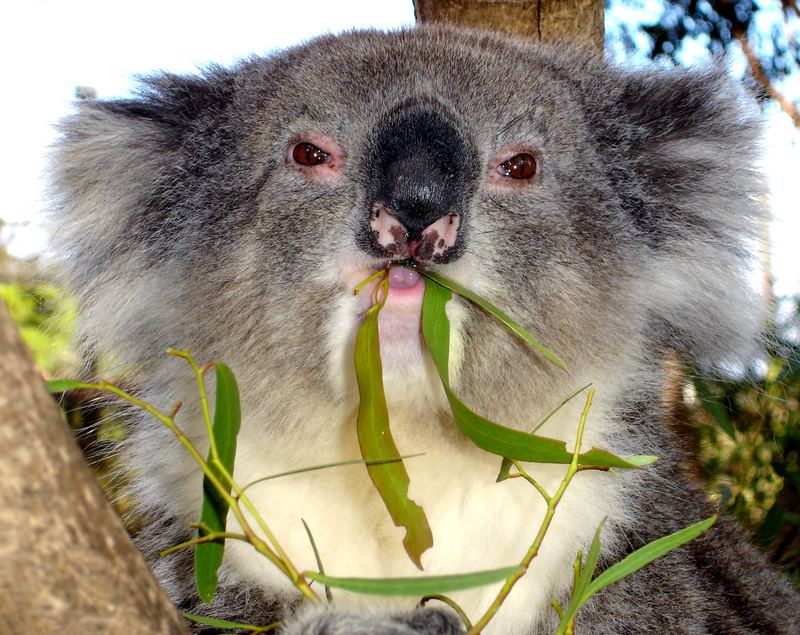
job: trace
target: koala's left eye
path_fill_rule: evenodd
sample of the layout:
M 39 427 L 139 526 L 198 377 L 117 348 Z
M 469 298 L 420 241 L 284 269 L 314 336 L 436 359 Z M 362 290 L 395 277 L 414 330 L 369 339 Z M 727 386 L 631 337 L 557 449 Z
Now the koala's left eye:
M 292 158 L 296 164 L 306 166 L 313 167 L 327 162 L 330 156 L 329 154 L 317 146 L 309 142 L 304 141 L 295 145 L 292 151 Z
M 514 156 L 497 166 L 497 172 L 502 176 L 514 179 L 525 180 L 530 179 L 536 174 L 536 160 L 531 154 L 525 153 L 521 153 Z

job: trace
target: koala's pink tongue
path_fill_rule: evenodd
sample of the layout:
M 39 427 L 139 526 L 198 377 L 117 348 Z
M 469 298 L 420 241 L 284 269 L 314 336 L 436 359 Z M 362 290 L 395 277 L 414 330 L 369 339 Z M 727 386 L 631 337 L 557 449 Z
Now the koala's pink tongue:
M 392 267 L 389 272 L 388 279 L 390 288 L 403 289 L 414 287 L 421 280 L 421 274 L 411 269 L 404 267 Z

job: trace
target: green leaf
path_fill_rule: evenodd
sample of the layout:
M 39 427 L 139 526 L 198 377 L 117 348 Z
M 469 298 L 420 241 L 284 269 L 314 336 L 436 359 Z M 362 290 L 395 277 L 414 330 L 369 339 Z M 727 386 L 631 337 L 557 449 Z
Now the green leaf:
M 581 607 L 595 594 L 601 590 L 638 570 L 671 551 L 695 539 L 707 531 L 718 520 L 716 515 L 708 519 L 701 521 L 667 536 L 658 539 L 631 553 L 625 558 L 607 569 L 588 585 L 584 587 L 581 593 L 574 593 L 569 605 L 564 614 L 557 631 L 557 635 L 563 635 L 569 623 Z
M 511 318 L 507 314 L 490 302 L 457 283 L 433 272 L 420 270 L 420 274 L 442 286 L 447 288 L 477 305 L 497 319 L 551 362 L 563 370 L 567 370 L 563 361 L 535 338 L 525 329 Z
M 506 580 L 510 576 L 518 574 L 522 568 L 518 566 L 512 566 L 498 569 L 466 574 L 437 576 L 380 579 L 360 578 L 337 578 L 313 572 L 303 572 L 304 576 L 329 586 L 361 594 L 385 596 L 422 596 L 445 593 L 487 585 Z
M 589 585 L 594 575 L 599 558 L 601 545 L 600 538 L 606 519 L 604 518 L 598 526 L 596 530 L 589 550 L 584 561 L 579 578 L 576 582 L 573 594 L 578 597 L 582 597 Z
M 346 460 L 294 469 L 258 478 L 250 482 L 242 488 L 243 491 L 259 483 L 288 476 L 300 474 L 308 472 L 324 470 L 339 467 L 353 465 L 378 465 L 396 462 L 406 459 L 419 457 L 424 455 L 424 453 L 415 453 L 391 458 L 371 460 L 357 459 Z
M 367 463 L 367 470 L 395 525 L 407 529 L 403 541 L 406 552 L 417 567 L 422 569 L 421 555 L 433 545 L 433 536 L 423 509 L 407 496 L 410 480 L 402 460 L 378 464 L 371 462 L 384 459 L 399 459 L 400 455 L 389 429 L 389 419 L 383 387 L 378 328 L 378 317 L 380 305 L 375 305 L 367 313 L 357 335 L 355 349 L 355 365 L 360 398 L 357 423 L 357 433 L 362 456 Z
M 733 440 L 736 441 L 736 435 L 733 423 L 729 414 L 725 407 L 712 393 L 706 382 L 698 377 L 694 377 L 693 382 L 696 393 L 702 407 L 714 420 L 718 425 L 721 430 Z
M 49 380 L 45 382 L 47 390 L 52 393 L 59 393 L 77 389 L 90 388 L 94 387 L 90 384 L 75 380 Z
M 635 551 L 619 562 L 611 566 L 595 579 L 587 589 L 585 594 L 587 599 L 602 589 L 641 568 L 671 551 L 695 539 L 707 531 L 717 521 L 717 516 L 715 515 L 710 518 L 696 523 L 674 533 L 656 540 Z
M 445 309 L 446 304 L 452 297 L 452 292 L 430 277 L 426 277 L 422 316 L 423 339 L 438 371 L 455 420 L 461 432 L 480 448 L 505 458 L 530 462 L 570 464 L 573 454 L 567 451 L 565 442 L 535 435 L 500 425 L 474 412 L 456 397 L 449 384 L 449 322 Z M 639 467 L 603 450 L 594 448 L 579 455 L 579 466 L 603 469 L 612 467 L 627 468 Z
M 212 430 L 220 462 L 229 474 L 233 474 L 237 435 L 239 431 L 241 418 L 239 393 L 235 377 L 227 365 L 215 362 L 216 387 L 215 410 Z M 196 582 L 198 593 L 204 602 L 211 603 L 218 583 L 217 572 L 223 558 L 224 548 L 224 538 L 218 540 L 196 544 L 194 556 Z M 200 522 L 214 532 L 225 532 L 229 505 L 206 477 L 203 483 L 204 495 Z M 213 457 L 209 454 L 208 461 L 209 467 L 220 477 L 219 472 L 212 461 Z M 208 534 L 202 529 L 197 532 L 200 537 Z
M 624 460 L 629 463 L 639 467 L 645 467 L 651 465 L 659 460 L 660 457 L 653 455 L 634 455 L 625 457 L 624 456 Z
M 301 518 L 301 520 L 306 532 L 314 554 L 316 563 L 320 574 L 324 575 L 325 573 L 324 567 L 313 535 L 308 525 L 305 520 Z M 324 586 L 326 598 L 329 603 L 333 602 L 332 594 L 329 586 Z
M 239 629 L 254 630 L 258 628 L 257 626 L 240 623 L 209 617 L 193 614 L 186 612 L 181 612 L 181 615 L 185 618 L 193 622 L 209 626 L 220 628 Z

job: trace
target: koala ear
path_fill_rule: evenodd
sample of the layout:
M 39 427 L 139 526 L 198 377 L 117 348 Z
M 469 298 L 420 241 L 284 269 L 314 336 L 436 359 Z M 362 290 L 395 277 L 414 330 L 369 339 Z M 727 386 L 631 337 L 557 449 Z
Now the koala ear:
M 650 299 L 654 321 L 666 344 L 693 356 L 692 363 L 705 367 L 753 354 L 763 318 L 762 302 L 752 285 L 766 214 L 766 188 L 761 169 L 761 119 L 753 99 L 718 68 L 705 71 L 642 72 L 628 76 L 623 97 L 627 130 L 625 131 L 629 168 L 639 176 L 635 190 L 623 191 L 631 214 L 645 237 L 650 252 L 643 269 L 642 292 Z
M 60 123 L 61 136 L 50 157 L 50 203 L 53 244 L 54 250 L 72 260 L 70 270 L 85 281 L 92 280 L 127 251 L 144 249 L 141 219 L 158 214 L 173 171 L 179 163 L 179 154 L 191 130 L 223 108 L 230 99 L 232 83 L 223 70 L 213 69 L 201 77 L 184 77 L 166 74 L 142 80 L 139 92 L 134 98 L 103 101 L 82 98 L 76 105 L 76 112 Z

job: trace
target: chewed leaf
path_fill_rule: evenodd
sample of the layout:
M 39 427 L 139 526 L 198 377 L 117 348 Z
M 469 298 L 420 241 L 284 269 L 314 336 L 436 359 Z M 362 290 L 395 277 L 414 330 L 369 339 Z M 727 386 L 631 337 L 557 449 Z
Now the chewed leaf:
M 240 426 L 241 416 L 239 394 L 235 378 L 229 367 L 221 363 L 215 363 L 216 387 L 215 409 L 213 425 L 213 433 L 219 459 L 229 475 L 233 473 L 237 437 Z M 217 585 L 217 572 L 222 561 L 224 550 L 224 538 L 218 540 L 197 544 L 194 555 L 196 583 L 199 595 L 204 602 L 209 603 L 213 599 Z M 229 505 L 206 477 L 203 484 L 204 494 L 201 516 L 201 523 L 213 532 L 225 532 Z M 210 469 L 217 471 L 210 455 L 208 461 Z M 202 529 L 197 532 L 200 537 L 207 534 Z
M 419 271 L 428 279 L 434 281 L 440 285 L 447 288 L 477 305 L 496 318 L 508 328 L 535 349 L 543 356 L 561 369 L 566 371 L 566 366 L 562 360 L 535 338 L 525 329 L 495 305 L 457 283 L 433 272 Z
M 358 438 L 362 456 L 367 462 L 368 473 L 396 525 L 407 529 L 403 544 L 411 560 L 421 569 L 421 555 L 433 545 L 433 536 L 423 509 L 407 496 L 410 480 L 390 431 L 388 414 L 383 387 L 378 328 L 379 305 L 370 308 L 358 332 L 355 347 L 356 372 L 360 398 L 357 423 Z M 374 461 L 383 459 L 399 459 L 381 464 Z
M 339 578 L 311 572 L 303 572 L 304 576 L 332 587 L 339 588 L 355 593 L 384 596 L 423 596 L 446 593 L 497 583 L 521 572 L 519 565 L 492 570 L 456 575 L 377 579 L 363 578 Z
M 430 277 L 426 277 L 422 316 L 423 338 L 438 371 L 455 420 L 461 432 L 480 448 L 506 458 L 530 462 L 570 464 L 573 453 L 568 452 L 564 441 L 535 435 L 500 425 L 474 412 L 455 395 L 449 384 L 449 321 L 444 307 L 452 297 L 451 290 L 441 285 Z M 579 455 L 579 466 L 603 469 L 612 467 L 633 468 L 640 466 L 628 462 L 604 450 L 594 448 Z

